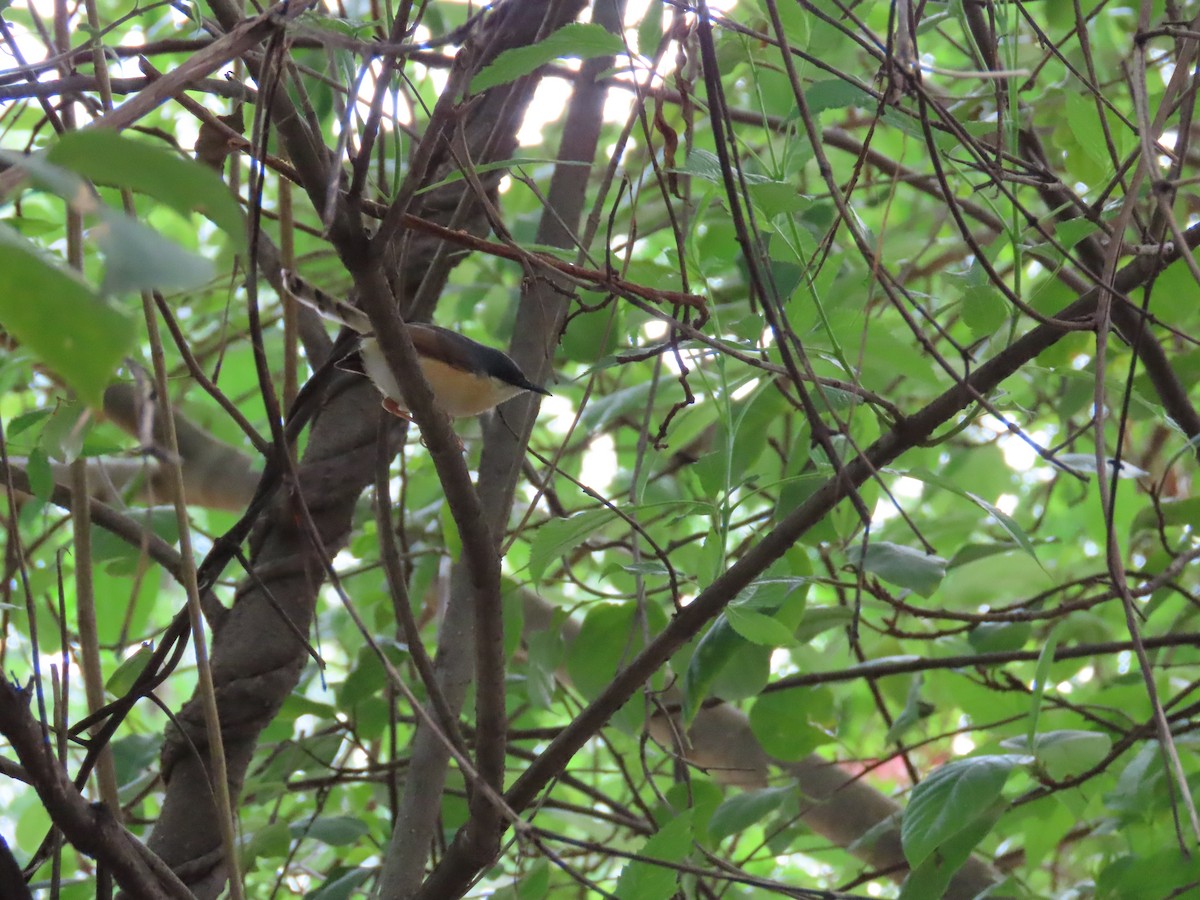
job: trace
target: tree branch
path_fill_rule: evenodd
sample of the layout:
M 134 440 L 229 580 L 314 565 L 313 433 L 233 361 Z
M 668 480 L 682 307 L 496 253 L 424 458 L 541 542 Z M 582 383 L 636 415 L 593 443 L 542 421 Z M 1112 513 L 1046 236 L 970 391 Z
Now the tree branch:
M 97 859 L 110 869 L 119 884 L 139 898 L 178 898 L 190 900 L 191 892 L 164 867 L 156 867 L 147 860 L 145 849 L 104 807 L 90 803 L 79 793 L 61 765 L 52 755 L 40 727 L 29 712 L 29 694 L 0 678 L 0 729 L 15 752 L 50 817 L 77 850 Z

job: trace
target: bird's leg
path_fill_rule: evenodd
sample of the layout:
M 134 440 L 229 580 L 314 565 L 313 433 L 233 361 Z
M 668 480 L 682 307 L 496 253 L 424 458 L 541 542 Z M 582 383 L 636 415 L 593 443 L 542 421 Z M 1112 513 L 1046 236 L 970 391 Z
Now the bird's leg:
M 389 398 L 382 399 L 382 405 L 385 410 L 391 414 L 408 422 L 415 424 L 415 421 L 409 412 L 398 405 L 397 402 Z M 456 433 L 451 431 L 456 443 L 459 453 L 465 452 L 465 446 L 462 440 Z M 423 445 L 425 444 L 423 436 L 421 440 Z
M 382 398 L 382 405 L 385 410 L 392 415 L 409 422 L 414 421 L 410 413 L 406 410 L 399 406 L 398 402 L 388 397 Z
M 465 445 L 461 438 L 458 434 L 452 431 L 452 437 L 453 437 L 458 451 L 461 453 L 465 453 Z M 423 435 L 420 440 L 421 444 L 428 449 L 428 445 Z

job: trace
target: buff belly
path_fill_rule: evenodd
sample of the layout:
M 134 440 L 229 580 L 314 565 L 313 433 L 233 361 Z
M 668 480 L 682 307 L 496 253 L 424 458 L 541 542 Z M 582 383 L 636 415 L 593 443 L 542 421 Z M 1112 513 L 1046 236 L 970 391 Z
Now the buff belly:
M 522 392 L 521 389 L 488 376 L 471 373 L 434 359 L 422 357 L 419 361 L 424 375 L 431 385 L 438 405 L 450 416 L 456 418 L 477 415 Z M 403 393 L 394 377 L 377 342 L 373 340 L 364 340 L 361 351 L 364 370 L 383 395 L 395 401 L 400 408 L 409 409 Z

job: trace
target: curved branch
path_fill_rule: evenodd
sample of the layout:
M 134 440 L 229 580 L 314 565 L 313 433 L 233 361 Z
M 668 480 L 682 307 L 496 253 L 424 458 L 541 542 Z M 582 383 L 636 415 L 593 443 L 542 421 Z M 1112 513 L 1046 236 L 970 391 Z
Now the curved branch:
M 965 379 L 957 383 L 913 416 L 899 423 L 844 467 L 839 477 L 827 481 L 675 616 L 668 624 L 550 744 L 526 770 L 505 795 L 511 808 L 523 811 L 622 705 L 685 643 L 798 540 L 876 472 L 907 451 L 921 444 L 980 395 L 985 395 L 1070 331 L 1044 323 L 1027 332 Z M 478 873 L 463 846 L 460 831 L 432 876 L 422 897 L 458 896 Z M 1174 248 L 1168 259 L 1137 258 L 1118 273 L 1114 287 L 1125 294 L 1157 275 L 1183 251 L 1200 245 L 1200 225 L 1187 230 L 1187 248 Z M 1099 289 L 1092 289 L 1054 317 L 1060 321 L 1080 319 L 1094 313 L 1100 296 Z
M 178 898 L 189 900 L 193 895 L 158 859 L 151 860 L 149 851 L 103 807 L 86 800 L 72 782 L 62 765 L 50 754 L 48 743 L 40 725 L 30 714 L 28 694 L 6 680 L 0 680 L 0 730 L 11 745 L 50 817 L 76 849 L 99 860 L 110 869 L 118 884 L 140 898 Z

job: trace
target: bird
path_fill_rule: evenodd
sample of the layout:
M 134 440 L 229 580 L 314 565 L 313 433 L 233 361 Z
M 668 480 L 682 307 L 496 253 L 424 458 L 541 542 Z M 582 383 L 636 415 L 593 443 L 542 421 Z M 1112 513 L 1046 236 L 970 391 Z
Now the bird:
M 439 407 L 453 418 L 479 415 L 514 397 L 526 392 L 549 396 L 548 390 L 532 382 L 507 354 L 449 329 L 432 324 L 406 323 L 405 327 L 417 353 L 419 363 Z M 366 375 L 382 395 L 384 409 L 396 416 L 411 421 L 403 390 L 395 378 L 365 313 L 352 305 L 313 286 L 292 272 L 284 272 L 283 284 L 297 301 L 314 309 L 324 317 L 348 327 L 359 335 L 359 350 L 338 361 L 339 368 Z

